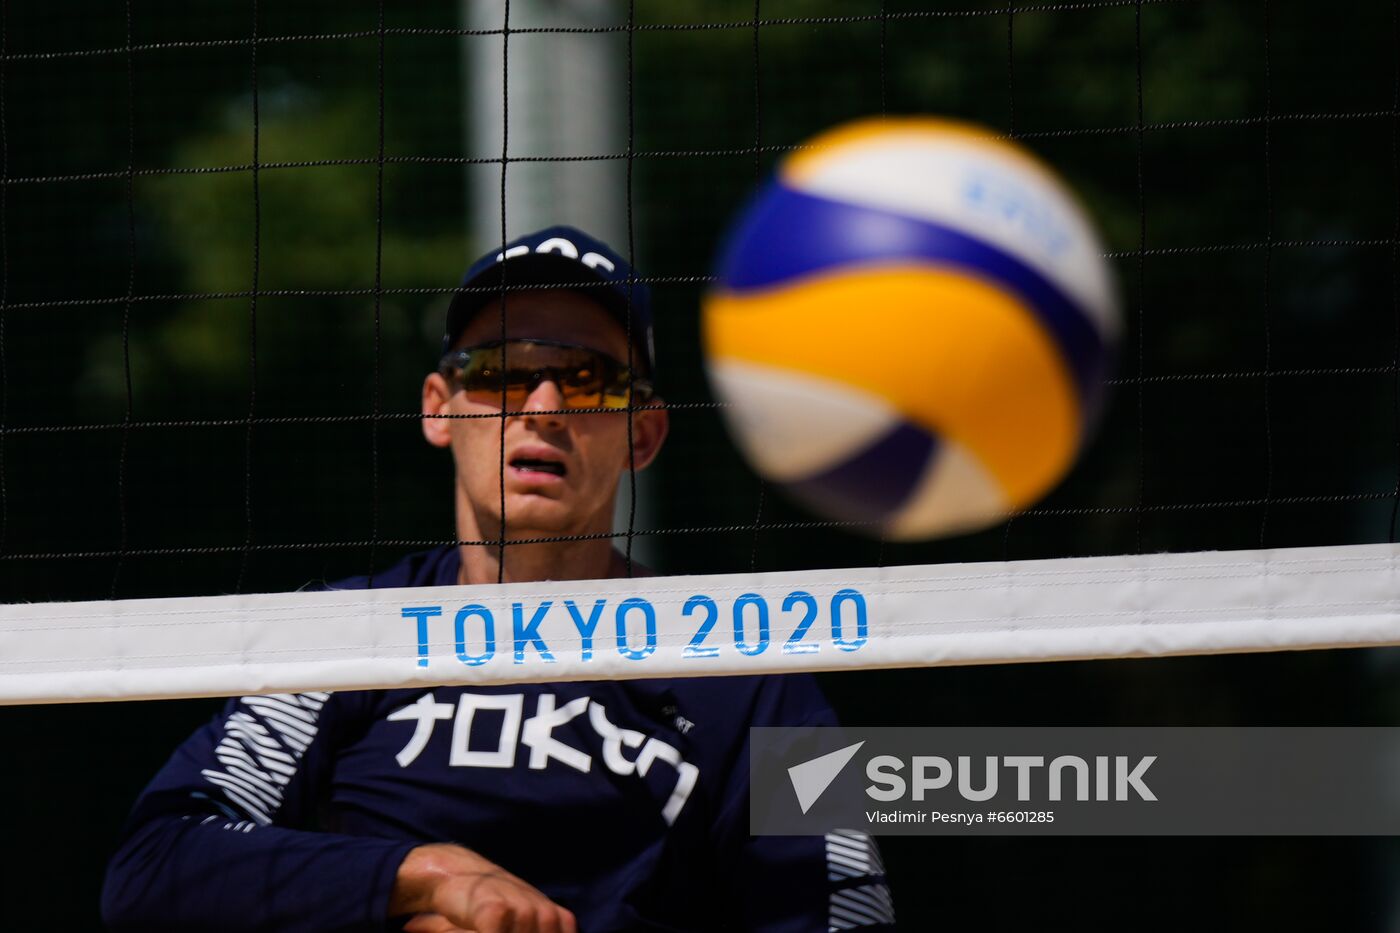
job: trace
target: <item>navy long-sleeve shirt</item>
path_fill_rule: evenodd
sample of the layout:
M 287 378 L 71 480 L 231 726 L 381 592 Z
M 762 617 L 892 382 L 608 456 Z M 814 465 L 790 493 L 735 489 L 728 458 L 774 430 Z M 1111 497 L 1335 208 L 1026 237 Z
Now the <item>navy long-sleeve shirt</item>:
M 400 929 L 404 920 L 386 915 L 395 874 L 405 855 L 418 844 L 445 841 L 463 844 L 524 879 L 576 914 L 582 933 L 621 930 L 760 930 L 887 929 L 894 919 L 878 853 L 870 837 L 857 833 L 817 837 L 752 837 L 748 834 L 747 737 L 750 725 L 833 724 L 835 717 L 809 675 L 430 688 L 239 697 L 183 744 L 140 796 L 108 873 L 101 907 L 113 931 L 332 933 Z M 456 549 L 444 548 L 411 557 L 372 581 L 375 587 L 455 584 L 459 565 Z M 364 587 L 363 577 L 336 588 Z

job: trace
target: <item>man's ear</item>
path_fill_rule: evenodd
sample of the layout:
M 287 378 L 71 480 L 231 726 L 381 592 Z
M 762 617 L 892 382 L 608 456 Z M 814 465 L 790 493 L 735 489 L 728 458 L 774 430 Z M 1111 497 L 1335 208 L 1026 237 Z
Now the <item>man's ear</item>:
M 669 412 L 664 408 L 647 408 L 633 412 L 632 437 L 632 465 L 637 470 L 641 470 L 650 465 L 659 452 L 669 432 Z M 664 401 L 657 397 L 650 404 L 664 405 Z
M 421 411 L 424 416 L 421 423 L 423 433 L 428 443 L 436 447 L 447 448 L 450 444 L 452 419 L 436 417 L 447 413 L 452 391 L 444 377 L 437 373 L 431 373 L 425 378 L 422 389 Z

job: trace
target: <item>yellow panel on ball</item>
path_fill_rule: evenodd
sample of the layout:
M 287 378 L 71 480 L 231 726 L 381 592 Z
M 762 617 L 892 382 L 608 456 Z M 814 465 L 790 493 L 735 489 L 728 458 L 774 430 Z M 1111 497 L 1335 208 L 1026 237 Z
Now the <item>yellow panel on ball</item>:
M 785 287 L 711 294 L 706 307 L 705 346 L 712 361 L 742 360 L 806 374 L 831 377 L 880 397 L 914 424 L 952 440 L 973 454 L 998 483 L 1007 501 L 1020 508 L 1045 492 L 1060 476 L 1074 456 L 1080 433 L 1080 413 L 1074 385 L 1055 344 L 1037 323 L 1034 314 L 1011 294 L 959 271 L 930 268 L 865 268 L 856 271 L 807 277 Z

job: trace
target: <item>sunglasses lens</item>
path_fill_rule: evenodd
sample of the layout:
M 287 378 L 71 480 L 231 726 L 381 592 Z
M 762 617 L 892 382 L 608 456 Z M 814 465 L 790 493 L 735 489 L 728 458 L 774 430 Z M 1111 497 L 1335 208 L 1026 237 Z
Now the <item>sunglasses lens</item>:
M 620 383 L 613 384 L 606 388 L 601 395 L 598 407 L 613 409 L 627 408 L 629 401 L 629 389 L 627 381 L 623 379 Z
M 595 357 L 586 359 L 566 362 L 556 369 L 557 381 L 566 403 L 566 407 L 575 408 L 599 407 L 602 394 L 602 382 L 601 361 Z

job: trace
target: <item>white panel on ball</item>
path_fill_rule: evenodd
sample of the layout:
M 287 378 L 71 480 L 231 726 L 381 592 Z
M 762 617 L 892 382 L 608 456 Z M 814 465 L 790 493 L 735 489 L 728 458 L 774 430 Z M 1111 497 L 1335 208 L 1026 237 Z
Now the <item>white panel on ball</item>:
M 733 360 L 712 360 L 708 369 L 719 400 L 729 405 L 728 418 L 742 452 L 761 474 L 778 481 L 799 480 L 824 470 L 848 458 L 891 430 L 899 419 L 898 413 L 879 397 L 862 392 L 844 384 L 792 371 Z
M 1115 338 L 1120 327 L 1113 287 L 1101 256 L 1102 247 L 1087 217 L 1059 181 L 1025 157 L 990 140 L 985 143 L 955 135 L 906 132 L 843 145 L 839 158 L 807 160 L 788 180 L 797 190 L 854 204 L 883 209 L 947 226 L 974 236 L 997 247 L 1040 272 L 1083 308 L 1101 330 Z
M 893 517 L 884 530 L 887 538 L 898 540 L 916 539 L 942 534 L 952 534 L 985 526 L 989 517 L 1010 512 L 1010 506 L 996 481 L 985 469 L 979 460 L 956 443 L 940 438 L 940 446 L 907 502 Z

